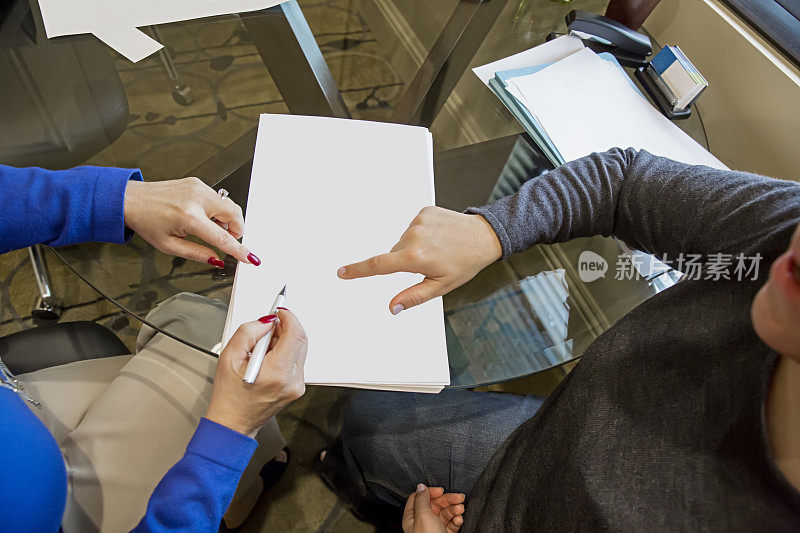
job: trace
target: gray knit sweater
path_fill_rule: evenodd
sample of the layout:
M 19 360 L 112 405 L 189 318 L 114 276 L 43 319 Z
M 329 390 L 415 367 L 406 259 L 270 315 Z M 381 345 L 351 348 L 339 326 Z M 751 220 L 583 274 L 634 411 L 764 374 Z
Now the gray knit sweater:
M 534 417 L 521 426 L 496 453 L 469 495 L 463 531 L 563 531 L 586 530 L 643 531 L 800 531 L 800 496 L 773 465 L 765 439 L 764 400 L 776 357 L 754 334 L 748 315 L 753 296 L 766 279 L 769 265 L 788 245 L 792 231 L 800 221 L 800 185 L 744 173 L 689 166 L 643 152 L 614 150 L 574 161 L 526 183 L 518 193 L 486 207 L 468 210 L 486 217 L 499 237 L 505 257 L 535 245 L 594 235 L 617 236 L 632 247 L 673 260 L 682 253 L 763 255 L 757 281 L 684 281 L 646 301 L 598 338 Z

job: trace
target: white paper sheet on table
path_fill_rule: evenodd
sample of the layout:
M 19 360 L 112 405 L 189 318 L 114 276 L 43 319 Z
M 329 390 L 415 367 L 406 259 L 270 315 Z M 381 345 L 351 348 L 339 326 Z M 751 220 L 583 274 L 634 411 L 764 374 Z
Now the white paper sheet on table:
M 487 87 L 490 80 L 495 77 L 496 72 L 559 61 L 568 56 L 583 49 L 584 45 L 581 39 L 571 34 L 568 34 L 519 53 L 472 69 Z
M 701 164 L 723 169 L 727 167 L 658 111 L 630 86 L 623 73 L 608 62 L 601 59 L 589 49 L 583 49 L 533 74 L 510 79 L 508 84 L 514 86 L 529 109 L 537 118 L 566 161 L 570 161 L 595 152 L 602 152 L 615 147 L 644 149 L 651 153 L 690 164 Z
M 162 45 L 137 29 L 138 27 L 175 22 L 192 19 L 265 9 L 279 4 L 286 0 L 38 0 L 47 37 L 92 33 L 130 60 L 135 62 L 160 49 Z
M 261 115 L 246 214 L 244 244 L 264 260 L 261 267 L 244 264 L 238 266 L 222 345 L 241 323 L 263 316 L 282 285 L 287 284 L 287 306 L 299 317 L 309 337 L 309 351 L 305 369 L 306 383 L 427 392 L 437 392 L 450 381 L 441 297 L 392 317 L 387 304 L 397 292 L 422 280 L 417 274 L 397 274 L 354 280 L 340 280 L 336 274 L 338 267 L 389 251 L 421 208 L 434 203 L 432 138 L 426 128 L 385 123 L 285 115 Z

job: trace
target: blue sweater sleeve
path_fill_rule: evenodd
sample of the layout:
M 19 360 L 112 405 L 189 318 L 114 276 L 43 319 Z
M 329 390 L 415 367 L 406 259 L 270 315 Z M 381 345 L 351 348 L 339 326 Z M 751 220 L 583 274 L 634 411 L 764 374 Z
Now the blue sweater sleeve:
M 133 233 L 125 228 L 123 212 L 125 190 L 129 180 L 142 180 L 140 170 L 85 166 L 61 171 L 52 171 L 34 167 L 28 168 L 17 168 L 0 165 L 0 204 L 2 211 L 0 218 L 0 253 L 40 243 L 55 246 L 91 241 L 121 243 L 128 239 Z
M 151 496 L 145 515 L 133 532 L 217 531 L 223 516 L 232 499 L 241 476 L 258 445 L 255 440 L 202 417 L 199 425 L 187 447 L 185 454 L 164 476 Z

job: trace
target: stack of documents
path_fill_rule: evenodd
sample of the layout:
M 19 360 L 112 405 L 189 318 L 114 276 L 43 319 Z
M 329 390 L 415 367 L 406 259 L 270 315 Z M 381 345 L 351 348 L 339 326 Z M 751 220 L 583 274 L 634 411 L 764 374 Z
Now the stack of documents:
M 494 92 L 511 112 L 554 166 L 597 152 L 603 152 L 615 147 L 643 149 L 653 154 L 690 164 L 701 164 L 723 169 L 727 167 L 663 115 L 648 102 L 612 55 L 607 53 L 597 54 L 584 46 L 580 38 L 570 34 L 512 56 L 473 69 L 474 73 Z M 670 269 L 662 261 L 634 261 L 641 274 L 646 279 L 650 279 Z M 633 255 L 645 255 L 634 250 Z
M 339 280 L 337 268 L 389 251 L 421 208 L 434 204 L 432 138 L 427 129 L 413 126 L 329 118 L 282 115 L 261 115 L 246 211 L 244 244 L 263 259 L 262 267 L 239 263 L 223 338 L 223 346 L 239 325 L 265 315 L 280 288 L 287 285 L 287 307 L 299 317 L 310 342 L 305 374 L 307 384 L 436 393 L 449 383 L 449 371 L 441 297 L 393 316 L 387 306 L 393 295 L 422 280 L 420 275 L 402 273 L 354 280 Z
M 614 147 L 644 149 L 654 154 L 691 164 L 703 164 L 718 168 L 727 168 L 705 149 L 665 117 L 646 100 L 611 54 L 597 54 L 585 47 L 578 37 L 566 35 L 542 45 L 498 61 L 474 69 L 475 74 L 500 98 L 555 166 L 595 152 L 602 152 Z
M 650 68 L 645 69 L 671 103 L 675 111 L 686 109 L 709 84 L 678 46 L 668 46 L 659 51 L 650 63 Z

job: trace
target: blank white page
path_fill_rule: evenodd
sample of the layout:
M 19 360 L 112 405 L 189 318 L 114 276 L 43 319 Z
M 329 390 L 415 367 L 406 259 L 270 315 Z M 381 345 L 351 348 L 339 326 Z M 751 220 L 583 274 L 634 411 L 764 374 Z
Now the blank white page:
M 567 34 L 545 43 L 513 55 L 472 69 L 475 75 L 479 77 L 484 84 L 488 86 L 490 80 L 495 77 L 497 72 L 502 71 L 554 62 L 564 58 L 584 48 L 583 40 L 571 34 Z
M 161 48 L 161 44 L 135 28 L 212 16 L 259 10 L 274 6 L 286 0 L 62 0 L 38 0 L 47 37 L 89 33 L 94 33 L 97 37 L 133 62 L 138 61 Z
M 52 37 L 74 34 L 93 33 L 95 29 L 108 28 L 131 28 L 175 22 L 213 16 L 259 10 L 274 6 L 286 0 L 99 0 L 38 0 L 47 36 Z
M 539 121 L 567 162 L 595 152 L 602 152 L 614 147 L 625 148 L 632 147 L 689 164 L 702 164 L 717 168 L 728 168 L 664 116 L 631 87 L 624 74 L 612 64 L 600 58 L 590 50 L 585 48 L 533 74 L 515 78 L 511 81 L 523 96 L 526 104 Z
M 265 315 L 282 285 L 287 284 L 287 306 L 300 318 L 310 340 L 305 372 L 307 384 L 449 384 L 449 374 L 441 297 L 392 317 L 387 304 L 398 291 L 420 281 L 422 276 L 404 273 L 354 280 L 340 280 L 336 274 L 338 267 L 389 251 L 421 208 L 434 204 L 432 138 L 426 128 L 392 124 L 328 118 L 285 115 L 261 115 L 246 214 L 244 244 L 264 261 L 260 267 L 239 264 L 224 338 L 225 342 L 240 324 Z

